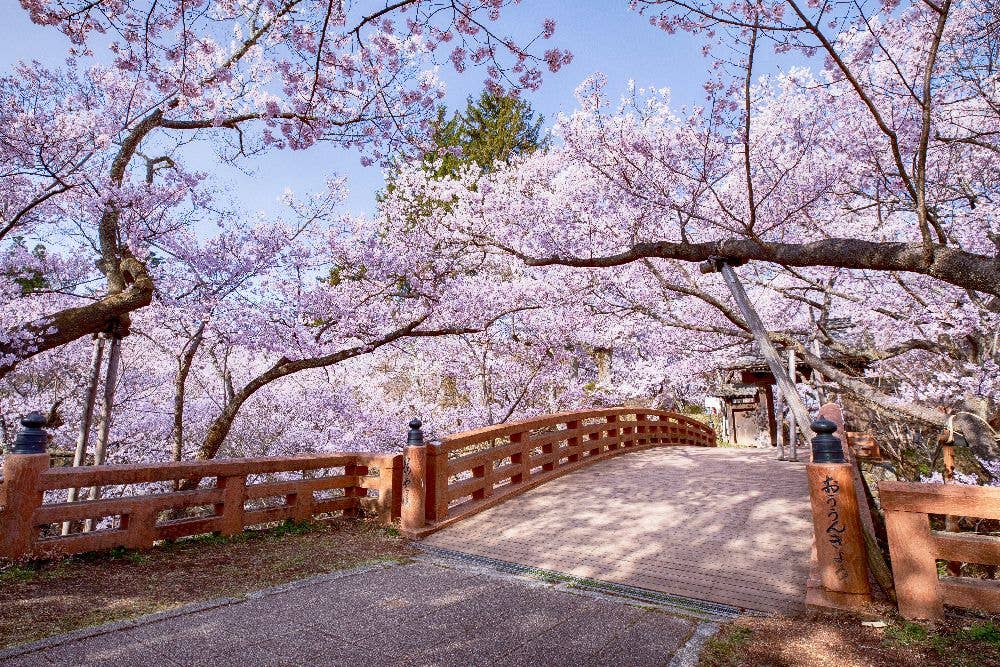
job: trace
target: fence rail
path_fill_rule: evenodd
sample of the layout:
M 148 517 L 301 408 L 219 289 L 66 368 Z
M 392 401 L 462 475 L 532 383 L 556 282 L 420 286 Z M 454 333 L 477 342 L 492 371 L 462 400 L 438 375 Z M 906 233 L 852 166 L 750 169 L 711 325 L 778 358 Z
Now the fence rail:
M 968 577 L 939 577 L 937 560 L 1000 566 L 1000 537 L 931 530 L 930 515 L 953 515 L 1000 520 L 1000 489 L 952 484 L 938 484 L 883 482 L 879 484 L 880 499 L 885 515 L 894 578 L 900 613 L 908 619 L 937 619 L 943 616 L 943 604 L 991 612 L 1000 612 L 1000 581 L 976 579 Z
M 235 534 L 248 527 L 286 520 L 306 520 L 318 515 L 340 513 L 351 516 L 371 511 L 387 524 L 399 516 L 401 455 L 343 454 L 97 466 L 72 469 L 50 468 L 48 454 L 11 456 L 4 462 L 3 511 L 0 516 L 0 555 L 12 558 L 56 556 L 118 547 L 148 548 L 156 541 L 206 533 Z M 73 488 L 123 486 L 185 480 L 212 484 L 207 487 L 68 502 L 45 502 L 45 493 Z M 62 531 L 60 526 L 75 526 L 86 520 L 99 529 Z M 196 516 L 173 518 L 180 511 L 194 509 Z M 297 476 L 292 479 L 268 479 L 280 474 Z M 322 476 L 310 476 L 322 470 Z
M 638 408 L 614 408 L 608 409 L 562 413 L 474 430 L 450 436 L 427 446 L 427 468 L 426 515 L 429 525 L 421 527 L 406 527 L 411 534 L 423 536 L 538 485 L 591 463 L 626 452 L 657 446 L 680 445 L 712 447 L 716 445 L 716 434 L 710 427 L 698 421 L 676 413 Z

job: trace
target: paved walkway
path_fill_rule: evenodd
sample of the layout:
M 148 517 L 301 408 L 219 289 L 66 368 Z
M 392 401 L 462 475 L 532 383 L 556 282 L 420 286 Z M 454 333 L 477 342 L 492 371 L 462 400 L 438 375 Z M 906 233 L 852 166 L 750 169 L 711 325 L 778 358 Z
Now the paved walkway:
M 432 547 L 455 551 L 753 610 L 789 612 L 803 611 L 812 539 L 811 517 L 804 463 L 777 462 L 774 450 L 683 447 L 663 447 L 624 455 L 598 463 L 545 484 L 428 537 L 424 542 Z
M 0 653 L 2 667 L 52 665 L 204 665 L 212 667 L 274 665 L 452 665 L 464 667 L 475 665 L 695 665 L 699 644 L 718 627 L 715 623 L 684 619 L 610 599 L 564 591 L 550 585 L 442 561 L 426 559 L 412 564 L 363 569 L 318 577 L 263 592 L 246 600 L 224 600 L 84 631 Z

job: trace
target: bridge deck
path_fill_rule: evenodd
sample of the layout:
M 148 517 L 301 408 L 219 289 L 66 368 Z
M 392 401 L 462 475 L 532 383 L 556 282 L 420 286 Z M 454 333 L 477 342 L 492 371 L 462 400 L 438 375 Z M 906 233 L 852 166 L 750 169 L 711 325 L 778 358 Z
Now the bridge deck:
M 813 535 L 804 465 L 776 461 L 774 450 L 683 447 L 663 447 L 620 456 L 559 478 L 443 530 L 424 540 L 429 546 L 478 555 L 529 566 L 759 611 L 793 612 L 803 610 Z

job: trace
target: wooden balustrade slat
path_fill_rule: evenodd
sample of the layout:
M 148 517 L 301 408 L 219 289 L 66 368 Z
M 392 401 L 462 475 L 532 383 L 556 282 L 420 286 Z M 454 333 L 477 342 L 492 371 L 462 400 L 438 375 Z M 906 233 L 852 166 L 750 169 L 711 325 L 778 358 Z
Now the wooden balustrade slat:
M 95 519 L 122 514 L 131 514 L 139 507 L 144 506 L 156 511 L 206 504 L 212 504 L 222 500 L 222 493 L 217 489 L 201 489 L 197 490 L 97 500 L 89 500 L 70 503 L 55 503 L 43 505 L 35 510 L 32 515 L 33 524 L 38 525 L 86 519 Z
M 495 484 L 507 479 L 511 479 L 522 471 L 522 464 L 513 462 L 511 463 L 494 469 L 492 477 L 494 485 Z
M 530 419 L 477 429 L 446 437 L 441 440 L 441 445 L 449 452 L 472 444 L 476 444 L 497 438 L 509 436 L 514 433 L 530 431 L 557 425 L 574 420 L 580 421 L 591 419 L 640 414 L 674 420 L 679 424 L 705 432 L 713 432 L 709 427 L 695 420 L 666 411 L 640 408 L 611 408 L 605 409 L 559 413 L 539 418 Z
M 482 489 L 484 482 L 483 478 L 472 477 L 464 480 L 451 483 L 448 486 L 447 495 L 449 502 L 453 500 L 467 496 L 472 496 L 477 491 Z
M 156 482 L 182 479 L 261 474 L 350 466 L 357 458 L 356 454 L 297 457 L 273 457 L 250 459 L 227 459 L 211 461 L 192 461 L 145 464 L 90 466 L 73 469 L 67 468 L 50 468 L 39 476 L 39 488 L 43 490 Z
M 373 497 L 357 498 L 338 497 L 334 498 L 314 501 L 313 506 L 313 513 L 318 514 L 331 513 L 339 511 L 348 510 L 356 507 L 360 507 L 363 503 L 377 503 L 378 499 Z
M 35 542 L 32 552 L 36 557 L 57 557 L 91 551 L 96 551 L 114 548 L 125 544 L 128 536 L 127 530 L 113 529 L 115 530 L 103 530 L 80 534 L 39 540 Z
M 1000 565 L 1000 537 L 966 533 L 954 533 L 939 531 L 932 531 L 932 537 L 934 542 L 936 557 L 943 560 L 990 565 Z
M 244 512 L 244 526 L 248 527 L 265 523 L 270 523 L 288 520 L 292 518 L 293 511 L 293 507 L 287 504 L 283 504 L 278 506 L 249 511 Z
M 491 448 L 483 451 L 475 452 L 450 459 L 447 463 L 448 475 L 452 476 L 461 472 L 499 460 L 523 451 L 524 443 L 517 442 Z
M 994 613 L 1000 613 L 1000 582 L 993 580 L 982 580 L 963 577 L 958 578 L 948 577 L 942 577 L 939 584 L 944 604 Z
M 223 525 L 223 516 L 211 516 L 207 517 L 185 519 L 170 521 L 155 526 L 153 533 L 156 540 L 177 539 L 193 535 L 216 532 L 221 532 Z
M 247 485 L 247 499 L 257 499 L 309 491 L 317 491 L 362 486 L 367 478 L 354 475 L 338 475 L 326 477 L 297 480 L 289 480 Z M 375 484 L 368 488 L 376 488 Z M 374 480 L 378 478 L 369 478 Z

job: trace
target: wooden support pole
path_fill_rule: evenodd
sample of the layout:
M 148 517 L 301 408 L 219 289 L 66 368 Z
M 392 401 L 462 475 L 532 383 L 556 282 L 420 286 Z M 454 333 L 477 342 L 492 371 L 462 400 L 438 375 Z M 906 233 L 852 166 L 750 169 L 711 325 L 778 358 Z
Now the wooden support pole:
M 73 467 L 82 466 L 85 460 L 90 431 L 92 426 L 95 404 L 100 381 L 100 373 L 102 364 L 105 341 L 103 333 L 95 336 L 90 368 L 90 373 L 84 401 L 84 407 L 74 453 Z M 67 502 L 74 502 L 78 500 L 79 494 L 79 488 L 70 488 L 68 492 Z M 70 534 L 71 522 L 64 522 L 61 527 L 61 534 L 66 535 Z
M 797 427 L 805 442 L 809 442 L 810 434 L 807 430 L 810 422 L 809 415 L 795 388 L 793 377 L 786 373 L 777 351 L 771 342 L 763 323 L 750 301 L 743 286 L 730 263 L 724 258 L 715 258 L 702 265 L 702 271 L 706 271 L 706 265 L 710 265 L 709 271 L 719 271 L 722 275 L 762 354 L 795 418 Z M 795 451 L 793 446 L 793 461 Z
M 953 483 L 954 479 L 955 463 L 955 457 L 954 444 L 944 441 L 941 446 L 943 461 L 943 480 L 945 484 Z M 952 514 L 948 514 L 944 516 L 945 532 L 960 532 L 960 517 Z M 946 566 L 950 576 L 961 576 L 961 562 L 957 561 L 949 561 Z
M 241 533 L 243 529 L 246 494 L 246 475 L 236 475 L 232 476 L 218 477 L 217 486 L 223 489 L 223 502 L 215 506 L 215 512 L 223 517 L 220 533 L 224 536 L 231 536 Z M 301 517 L 301 511 L 302 496 L 296 499 L 297 512 L 295 518 L 302 521 L 310 519 L 312 510 L 310 492 L 309 497 L 309 515 Z
M 778 391 L 775 395 L 775 406 L 777 426 L 776 439 L 777 437 L 777 446 L 779 450 L 779 460 L 786 460 L 783 418 L 784 407 L 783 402 L 783 395 Z

